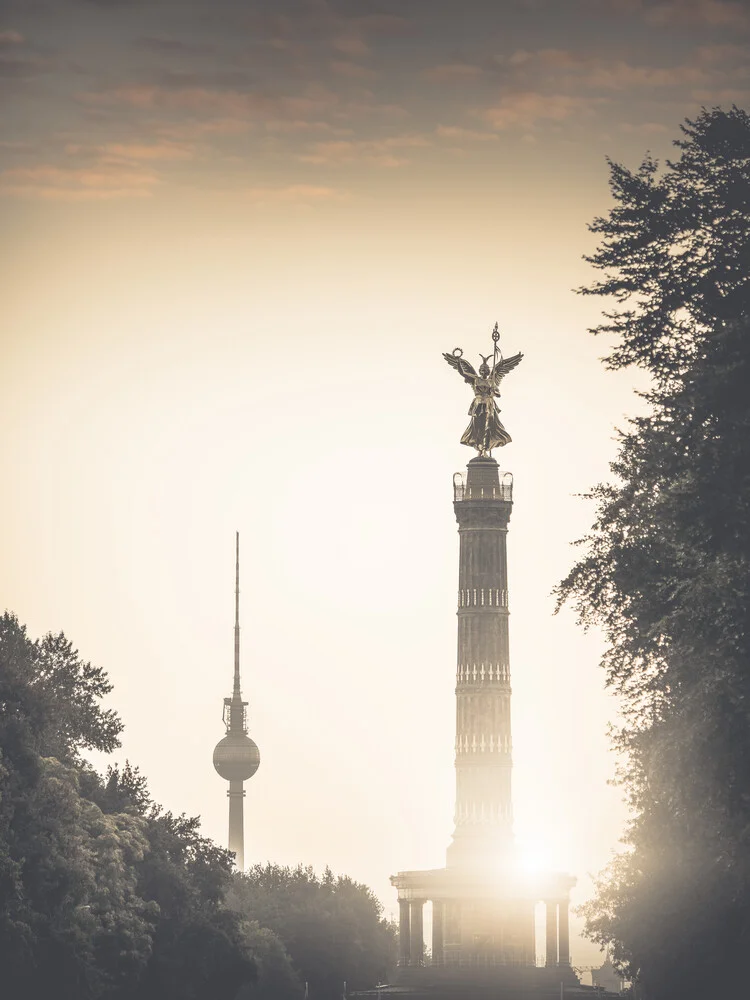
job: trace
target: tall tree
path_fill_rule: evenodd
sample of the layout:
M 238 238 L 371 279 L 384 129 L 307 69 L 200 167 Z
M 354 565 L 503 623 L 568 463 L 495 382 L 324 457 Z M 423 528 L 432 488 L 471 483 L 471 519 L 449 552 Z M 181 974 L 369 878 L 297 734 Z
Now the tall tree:
M 64 636 L 49 636 L 40 642 L 32 642 L 12 614 L 0 616 L 0 956 L 4 985 L 11 995 L 40 996 L 54 994 L 62 999 L 96 997 L 136 982 L 150 956 L 155 911 L 137 892 L 136 866 L 147 849 L 144 820 L 127 814 L 107 815 L 81 792 L 80 752 L 89 746 L 105 750 L 116 744 L 121 722 L 113 712 L 101 709 L 98 701 L 110 689 L 103 671 L 82 662 Z
M 291 1000 L 302 992 L 285 949 L 273 934 L 223 906 L 232 871 L 232 856 L 200 835 L 198 819 L 164 813 L 151 799 L 144 777 L 133 766 L 111 767 L 103 780 L 82 759 L 85 749 L 111 750 L 118 742 L 121 720 L 99 702 L 111 689 L 104 671 L 83 661 L 63 635 L 32 641 L 13 615 L 0 616 L 0 974 L 5 995 L 35 1000 L 51 996 L 67 1000 L 234 1000 L 242 990 L 247 1000 Z
M 614 956 L 654 1000 L 679 996 L 688 1000 L 744 988 L 746 948 L 750 945 L 750 390 L 750 116 L 735 108 L 706 110 L 683 126 L 678 157 L 661 170 L 649 156 L 635 173 L 611 163 L 611 185 L 616 204 L 607 218 L 596 219 L 591 228 L 603 238 L 590 262 L 606 274 L 584 293 L 613 296 L 617 305 L 594 332 L 616 336 L 609 366 L 641 365 L 653 378 L 653 388 L 644 396 L 649 409 L 622 434 L 612 482 L 592 490 L 597 515 L 582 555 L 559 590 L 560 599 L 572 602 L 582 624 L 602 627 L 608 643 L 603 663 L 608 684 L 619 693 L 625 722 L 615 736 L 621 759 L 620 776 L 634 814 L 625 838 L 628 848 L 601 877 L 596 897 L 586 908 L 588 934 L 613 948 Z

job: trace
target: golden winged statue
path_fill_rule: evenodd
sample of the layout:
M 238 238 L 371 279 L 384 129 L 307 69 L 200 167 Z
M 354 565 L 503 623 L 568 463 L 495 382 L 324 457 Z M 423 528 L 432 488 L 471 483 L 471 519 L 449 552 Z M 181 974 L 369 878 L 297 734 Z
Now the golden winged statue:
M 471 418 L 469 425 L 461 438 L 461 444 L 475 448 L 481 457 L 489 455 L 493 448 L 504 446 L 510 442 L 511 438 L 499 418 L 499 410 L 494 398 L 500 398 L 499 386 L 502 379 L 519 364 L 523 357 L 522 352 L 506 359 L 498 356 L 497 341 L 499 337 L 496 326 L 492 336 L 496 346 L 492 369 L 487 362 L 493 355 L 484 356 L 480 354 L 482 361 L 477 372 L 468 360 L 462 357 L 462 351 L 458 348 L 452 353 L 444 353 L 443 356 L 450 365 L 457 370 L 474 391 L 474 398 L 468 412 Z

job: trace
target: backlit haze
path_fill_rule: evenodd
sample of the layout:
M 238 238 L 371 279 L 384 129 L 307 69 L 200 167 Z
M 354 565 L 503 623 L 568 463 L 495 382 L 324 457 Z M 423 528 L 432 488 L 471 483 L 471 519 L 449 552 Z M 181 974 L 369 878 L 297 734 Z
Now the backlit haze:
M 3 537 L 0 599 L 35 635 L 63 629 L 85 657 L 107 668 L 115 687 L 109 701 L 127 723 L 121 753 L 146 773 L 154 797 L 168 808 L 202 816 L 205 833 L 226 843 L 227 787 L 211 767 L 224 699 L 231 691 L 235 529 L 241 531 L 242 686 L 262 766 L 246 787 L 246 860 L 333 867 L 371 885 L 391 914 L 397 905 L 387 877 L 399 869 L 441 867 L 452 828 L 457 559 L 451 478 L 474 454 L 459 443 L 472 393 L 440 355 L 459 346 L 476 365 L 497 319 L 505 355 L 524 351 L 524 363 L 503 382 L 502 418 L 514 441 L 494 455 L 516 478 L 509 547 L 515 831 L 527 862 L 565 869 L 579 877 L 572 904 L 582 903 L 617 842 L 625 817 L 605 730 L 616 711 L 599 668 L 600 638 L 581 634 L 567 611 L 553 618 L 551 589 L 569 568 L 593 511 L 578 495 L 606 475 L 625 416 L 637 410 L 638 373 L 607 373 L 598 360 L 608 345 L 588 335 L 604 303 L 571 292 L 596 277 L 580 256 L 595 245 L 585 225 L 610 207 L 605 155 L 635 167 L 647 149 L 667 156 L 681 120 L 705 105 L 747 104 L 749 12 L 745 4 L 709 0 L 316 2 L 24 2 L 0 5 L 2 277 L 4 290 L 0 384 Z M 573 919 L 572 964 L 599 964 L 598 948 L 577 938 Z

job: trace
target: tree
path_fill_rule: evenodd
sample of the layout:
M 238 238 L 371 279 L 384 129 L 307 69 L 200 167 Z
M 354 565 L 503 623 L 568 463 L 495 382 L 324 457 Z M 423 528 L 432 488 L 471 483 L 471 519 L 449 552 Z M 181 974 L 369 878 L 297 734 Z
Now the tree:
M 104 670 L 83 662 L 63 634 L 32 641 L 13 615 L 0 617 L 0 964 L 4 989 L 9 996 L 76 1000 L 235 1000 L 240 990 L 255 1000 L 300 996 L 301 990 L 283 946 L 271 932 L 255 926 L 222 905 L 231 880 L 232 856 L 200 835 L 198 819 L 164 813 L 151 799 L 144 777 L 133 766 L 110 767 L 104 780 L 82 759 L 87 747 L 107 751 L 116 746 L 122 726 L 116 714 L 99 703 L 111 689 Z
M 32 642 L 13 615 L 0 616 L 0 929 L 0 949 L 4 985 L 12 995 L 55 995 L 61 998 L 84 998 L 102 995 L 109 989 L 120 988 L 137 979 L 150 954 L 153 908 L 137 895 L 135 866 L 146 850 L 145 824 L 135 817 L 121 814 L 106 816 L 96 804 L 81 795 L 79 758 L 83 748 L 109 749 L 116 744 L 121 725 L 115 713 L 101 709 L 97 701 L 110 689 L 104 672 L 82 661 L 63 635 Z
M 595 898 L 585 909 L 589 936 L 612 947 L 613 957 L 656 1000 L 678 996 L 686 1000 L 738 990 L 745 981 L 745 953 L 750 940 L 750 392 L 750 117 L 735 107 L 705 111 L 683 126 L 678 157 L 661 172 L 650 156 L 635 173 L 611 163 L 611 187 L 617 205 L 590 227 L 604 239 L 590 261 L 606 275 L 584 293 L 614 296 L 618 306 L 594 332 L 616 336 L 609 367 L 640 366 L 652 376 L 652 389 L 644 395 L 648 410 L 621 435 L 613 482 L 595 487 L 596 517 L 581 557 L 559 589 L 560 600 L 573 603 L 583 626 L 601 626 L 608 642 L 603 664 L 608 684 L 619 693 L 625 722 L 614 736 L 621 762 L 619 775 L 634 815 L 625 837 L 628 847 L 601 877 Z
M 310 867 L 299 866 L 294 869 L 269 864 L 265 866 L 256 865 L 244 873 L 235 875 L 233 886 L 227 897 L 227 905 L 275 932 L 284 944 L 301 979 L 309 983 L 312 1000 L 339 1000 L 344 981 L 351 990 L 372 988 L 386 976 L 395 959 L 395 935 L 392 927 L 382 916 L 382 905 L 367 887 L 345 876 L 336 876 L 328 869 L 319 878 Z

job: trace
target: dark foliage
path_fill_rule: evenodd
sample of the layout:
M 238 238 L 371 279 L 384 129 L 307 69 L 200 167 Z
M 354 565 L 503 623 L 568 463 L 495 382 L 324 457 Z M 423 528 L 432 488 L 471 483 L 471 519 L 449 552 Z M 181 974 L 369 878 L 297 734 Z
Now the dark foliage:
M 614 957 L 654 1000 L 741 994 L 746 981 L 745 958 L 750 939 L 750 120 L 744 110 L 707 110 L 684 126 L 679 157 L 660 174 L 651 158 L 635 173 L 611 164 L 615 208 L 592 227 L 604 240 L 590 261 L 607 275 L 587 292 L 613 296 L 627 307 L 608 314 L 608 322 L 596 331 L 614 333 L 619 340 L 608 362 L 615 368 L 637 363 L 654 377 L 647 415 L 631 422 L 612 467 L 615 480 L 592 491 L 598 512 L 582 556 L 560 588 L 560 599 L 573 603 L 583 624 L 601 626 L 609 643 L 604 661 L 608 684 L 619 693 L 625 723 L 614 736 L 621 760 L 620 776 L 634 814 L 626 836 L 627 849 L 601 877 L 596 898 L 585 908 L 589 936 L 612 947 Z
M 382 906 L 367 887 L 346 877 L 336 876 L 329 869 L 317 877 L 312 868 L 300 866 L 294 869 L 270 864 L 266 866 L 256 865 L 245 873 L 237 875 L 227 900 L 228 905 L 273 930 L 284 943 L 301 980 L 308 982 L 312 1000 L 339 1000 L 345 981 L 349 990 L 373 988 L 378 982 L 384 981 L 395 960 L 395 930 L 382 916 Z
M 32 642 L 13 615 L 0 617 L 0 963 L 4 996 L 28 1000 L 158 1000 L 234 1000 L 240 994 L 260 1000 L 298 996 L 302 993 L 282 944 L 270 933 L 222 905 L 231 879 L 232 856 L 199 834 L 199 820 L 162 812 L 150 799 L 144 777 L 133 767 L 111 768 L 103 781 L 80 757 L 86 748 L 108 750 L 116 746 L 121 724 L 114 712 L 102 709 L 98 701 L 111 689 L 104 672 L 83 662 L 63 635 Z

